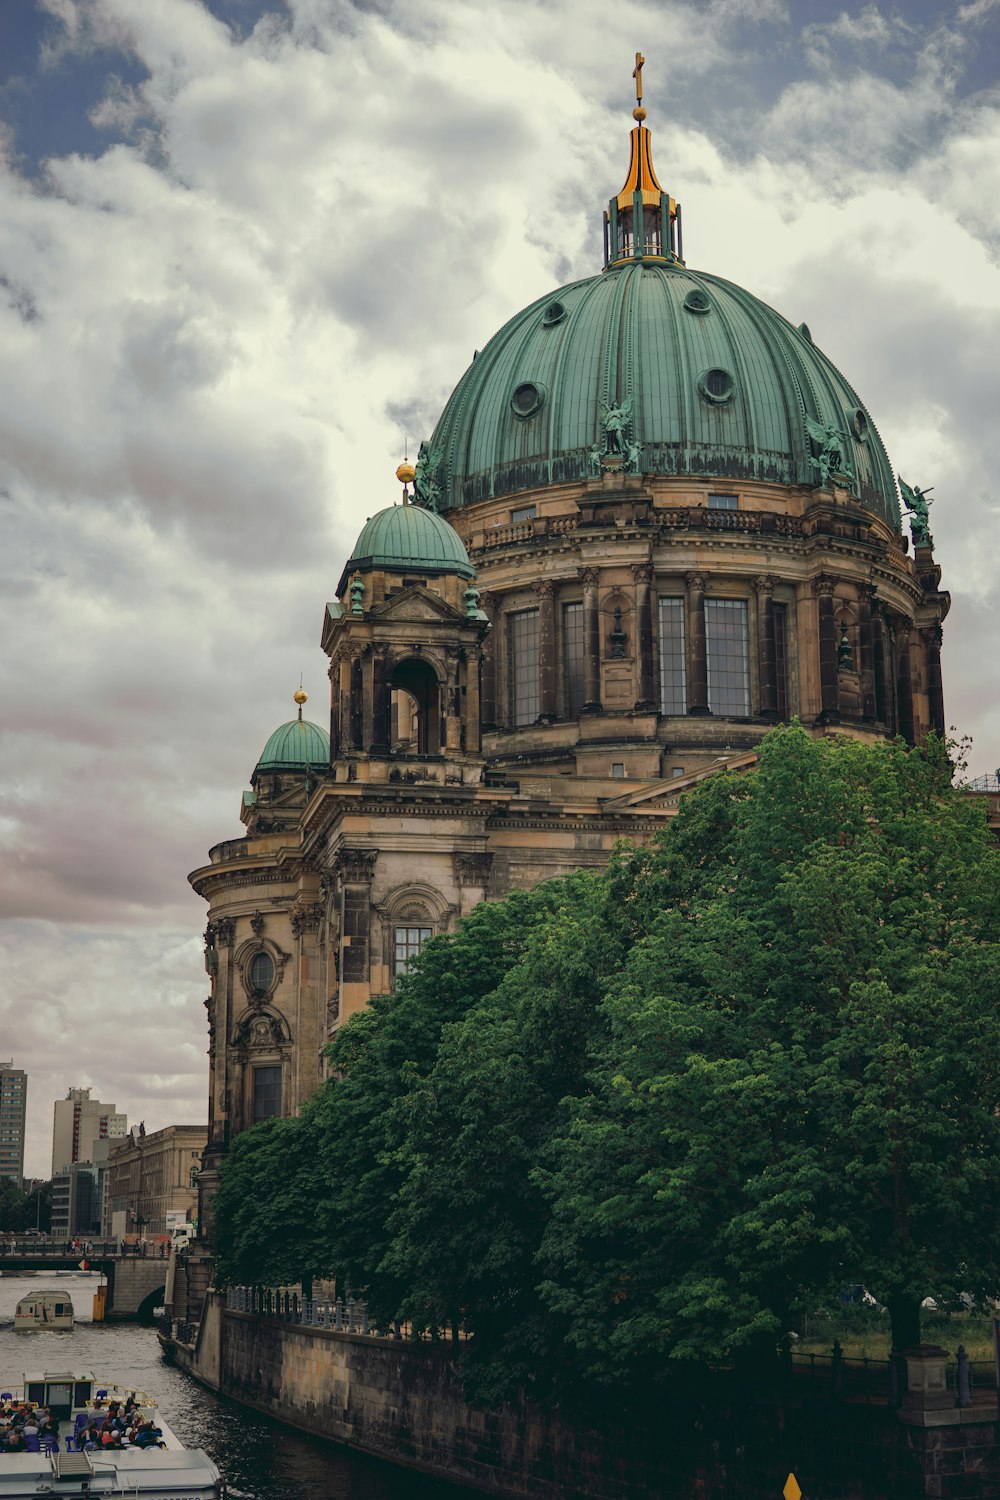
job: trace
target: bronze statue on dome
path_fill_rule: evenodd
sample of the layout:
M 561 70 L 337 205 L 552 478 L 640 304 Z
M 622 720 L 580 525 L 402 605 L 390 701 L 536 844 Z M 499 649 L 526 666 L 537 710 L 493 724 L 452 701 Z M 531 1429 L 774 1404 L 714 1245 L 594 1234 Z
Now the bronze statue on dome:
M 831 479 L 849 481 L 855 479 L 847 455 L 848 436 L 830 422 L 820 422 L 806 414 L 805 420 L 809 436 L 820 450 L 818 455 L 810 455 L 809 462 L 818 472 L 818 486 L 828 488 Z
M 436 513 L 441 496 L 441 486 L 438 479 L 438 472 L 443 456 L 443 449 L 430 450 L 426 442 L 421 442 L 415 467 L 413 481 L 414 496 L 417 503 Z
M 934 502 L 927 498 L 931 487 L 926 490 L 909 486 L 898 476 L 903 502 L 904 512 L 910 516 L 910 528 L 914 546 L 933 546 L 933 539 L 929 529 L 929 506 Z

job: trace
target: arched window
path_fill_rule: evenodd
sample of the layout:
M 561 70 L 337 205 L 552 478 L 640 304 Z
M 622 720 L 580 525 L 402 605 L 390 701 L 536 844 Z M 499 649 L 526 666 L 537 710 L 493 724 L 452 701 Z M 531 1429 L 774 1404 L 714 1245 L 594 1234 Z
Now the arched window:
M 407 658 L 397 664 L 392 673 L 391 685 L 393 751 L 423 755 L 437 755 L 440 749 L 440 698 L 438 678 L 430 663 L 416 658 Z

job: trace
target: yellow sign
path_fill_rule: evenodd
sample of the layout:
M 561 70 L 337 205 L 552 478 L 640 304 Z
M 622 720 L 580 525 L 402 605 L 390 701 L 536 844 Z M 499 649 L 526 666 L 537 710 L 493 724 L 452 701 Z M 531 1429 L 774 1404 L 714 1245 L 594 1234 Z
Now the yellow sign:
M 790 1472 L 784 1485 L 782 1493 L 785 1500 L 801 1500 L 802 1492 L 794 1474 Z

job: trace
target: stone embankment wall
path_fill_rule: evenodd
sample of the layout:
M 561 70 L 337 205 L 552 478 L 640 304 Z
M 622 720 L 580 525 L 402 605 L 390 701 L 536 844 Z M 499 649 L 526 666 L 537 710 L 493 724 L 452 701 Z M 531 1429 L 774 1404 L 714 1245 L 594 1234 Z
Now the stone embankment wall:
M 616 1419 L 610 1392 L 606 1416 L 596 1425 L 581 1426 L 525 1403 L 484 1412 L 466 1405 L 447 1349 L 297 1326 L 224 1308 L 220 1297 L 208 1296 L 194 1349 L 175 1346 L 176 1361 L 209 1387 L 300 1429 L 355 1446 L 376 1455 L 500 1495 L 536 1500 L 628 1500 L 641 1494 L 649 1500 L 774 1500 L 792 1471 L 811 1500 L 919 1500 L 922 1496 L 951 1500 L 1000 1500 L 996 1422 L 930 1429 L 906 1426 L 885 1405 L 795 1398 L 766 1399 L 727 1380 L 699 1390 L 684 1387 L 664 1396 L 652 1416 L 629 1425 Z

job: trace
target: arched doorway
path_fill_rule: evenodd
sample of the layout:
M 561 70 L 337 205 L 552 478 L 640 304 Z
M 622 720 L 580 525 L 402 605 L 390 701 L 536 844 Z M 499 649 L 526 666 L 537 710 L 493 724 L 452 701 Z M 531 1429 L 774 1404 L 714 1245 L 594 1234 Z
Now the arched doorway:
M 392 751 L 399 754 L 436 755 L 440 753 L 440 687 L 437 674 L 428 662 L 415 657 L 408 657 L 396 664 L 391 679 Z

